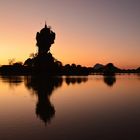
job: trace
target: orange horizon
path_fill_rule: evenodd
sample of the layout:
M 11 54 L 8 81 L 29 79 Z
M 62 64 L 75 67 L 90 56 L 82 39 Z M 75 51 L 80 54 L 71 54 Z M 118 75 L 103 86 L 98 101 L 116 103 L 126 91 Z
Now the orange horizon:
M 51 25 L 52 29 L 56 34 L 55 44 L 53 44 L 51 48 L 51 52 L 53 56 L 64 64 L 71 64 L 73 63 L 91 67 L 97 63 L 106 64 L 110 62 L 121 68 L 129 69 L 130 68 L 136 68 L 140 67 L 140 54 L 139 56 L 140 48 L 140 29 L 139 31 L 140 16 L 138 4 L 134 3 L 125 3 L 125 7 L 119 0 L 115 3 L 113 1 L 107 2 L 91 1 L 87 1 L 81 0 L 80 3 L 77 1 L 71 1 L 67 2 L 63 0 L 59 2 L 55 0 L 49 1 L 45 0 L 35 1 L 32 0 L 28 1 L 19 1 L 13 0 L 13 3 L 9 2 L 1 1 L 0 4 L 1 14 L 0 33 L 0 65 L 8 64 L 8 59 L 14 58 L 18 61 L 24 61 L 28 58 L 31 53 L 36 53 L 37 51 L 35 36 L 36 38 L 36 32 L 40 31 L 44 26 L 46 20 L 48 25 Z M 131 9 L 127 8 L 131 5 Z

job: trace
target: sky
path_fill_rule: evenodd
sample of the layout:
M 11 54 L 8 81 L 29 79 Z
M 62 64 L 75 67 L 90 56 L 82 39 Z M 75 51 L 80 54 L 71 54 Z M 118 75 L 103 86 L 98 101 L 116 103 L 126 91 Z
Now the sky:
M 35 36 L 36 38 L 36 32 L 40 31 L 44 27 L 45 21 L 52 29 L 56 34 L 55 44 L 53 44 L 51 48 L 51 52 L 53 56 L 64 64 L 71 63 L 79 64 L 83 66 L 93 66 L 97 63 L 106 64 L 110 62 L 121 68 L 135 68 L 140 67 L 140 0 L 0 0 L 0 65 L 7 64 L 9 63 L 9 59 L 15 59 L 15 61 L 20 61 L 24 62 L 28 58 L 31 53 L 36 53 L 37 51 Z

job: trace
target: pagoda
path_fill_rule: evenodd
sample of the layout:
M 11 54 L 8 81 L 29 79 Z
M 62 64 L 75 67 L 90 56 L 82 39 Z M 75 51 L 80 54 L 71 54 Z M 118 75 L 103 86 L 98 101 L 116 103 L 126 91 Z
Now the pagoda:
M 44 28 L 39 31 L 41 32 L 37 32 L 36 35 L 36 39 L 37 43 L 36 44 L 38 48 L 38 55 L 43 55 L 49 52 L 50 50 L 51 45 L 54 43 L 55 38 L 56 34 L 52 31 L 50 27 L 47 26 L 46 21 L 45 23 L 45 27 Z

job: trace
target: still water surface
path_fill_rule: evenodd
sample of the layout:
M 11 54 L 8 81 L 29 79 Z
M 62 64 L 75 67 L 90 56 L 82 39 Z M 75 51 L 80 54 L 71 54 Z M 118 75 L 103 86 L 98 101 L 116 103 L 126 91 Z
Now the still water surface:
M 0 140 L 29 140 L 27 139 L 39 140 L 43 139 L 50 140 L 56 140 L 54 139 L 63 140 L 113 140 L 135 140 L 140 139 L 140 75 L 118 75 L 114 77 L 104 77 L 101 75 L 92 75 L 94 76 L 82 77 L 56 77 L 52 78 L 38 77 L 27 77 L 9 76 L 11 77 L 4 76 L 0 76 Z

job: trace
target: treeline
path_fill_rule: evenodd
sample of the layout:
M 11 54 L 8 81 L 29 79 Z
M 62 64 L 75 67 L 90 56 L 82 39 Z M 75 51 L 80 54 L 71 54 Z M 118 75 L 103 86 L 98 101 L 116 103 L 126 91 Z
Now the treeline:
M 96 66 L 95 64 L 92 70 L 92 73 L 100 73 L 105 75 L 109 75 L 117 73 L 140 73 L 140 67 L 136 69 L 123 69 L 116 67 L 113 63 L 109 63 L 105 65 L 99 64 L 97 62 Z
M 72 65 L 68 64 L 67 64 L 63 66 L 64 65 L 57 64 L 57 61 L 53 66 L 49 67 L 48 68 L 44 66 L 44 69 L 43 66 L 39 67 L 35 66 L 31 66 L 23 65 L 20 63 L 16 63 L 12 65 L 4 65 L 0 67 L 0 72 L 1 74 L 10 75 L 34 75 L 39 74 L 56 75 L 89 75 L 90 73 L 90 72 L 89 68 L 81 66 L 82 65 L 70 64 Z
M 37 60 L 30 59 L 30 60 L 26 60 L 24 64 L 17 62 L 10 65 L 2 65 L 0 68 L 0 73 L 4 75 L 35 75 L 40 74 L 45 75 L 43 74 L 50 75 L 83 75 L 98 74 L 109 75 L 113 75 L 116 73 L 140 73 L 140 67 L 136 69 L 121 69 L 116 67 L 113 63 L 109 63 L 105 65 L 99 64 L 97 64 L 92 67 L 87 67 L 79 65 L 73 64 L 68 64 L 64 65 L 59 61 L 54 61 L 53 59 L 53 62 L 47 61 L 46 65 L 40 65 L 42 64 L 37 61 L 43 61 L 35 59 Z M 28 63 L 26 62 L 28 61 Z

